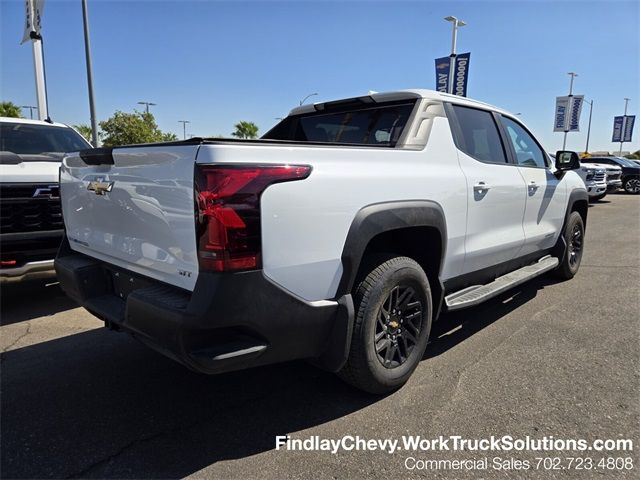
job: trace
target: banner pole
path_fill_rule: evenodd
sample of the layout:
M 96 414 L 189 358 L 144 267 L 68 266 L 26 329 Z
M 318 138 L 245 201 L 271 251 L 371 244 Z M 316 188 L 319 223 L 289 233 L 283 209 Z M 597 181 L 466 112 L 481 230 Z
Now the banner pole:
M 38 110 L 38 116 L 39 120 L 43 121 L 49 118 L 47 103 L 45 83 L 43 54 L 41 38 L 31 38 L 34 63 L 35 79 Z
M 590 137 L 590 132 L 592 116 L 592 112 L 594 100 L 591 100 L 590 105 L 590 110 L 588 126 L 587 138 L 586 139 L 585 153 L 588 153 L 588 149 Z
M 454 86 L 455 64 L 456 53 L 457 33 L 457 19 L 451 23 L 453 23 L 452 38 L 452 44 L 450 57 L 449 76 L 448 93 L 453 95 Z
M 563 151 L 566 147 L 567 136 L 570 120 L 570 116 L 573 109 L 573 105 L 572 98 L 573 97 L 572 92 L 574 78 L 578 74 L 574 72 L 569 72 L 568 75 L 570 75 L 570 83 L 568 108 L 569 114 L 565 116 L 565 125 L 563 145 Z
M 94 147 L 98 148 L 98 129 L 97 120 L 95 108 L 93 85 L 92 60 L 89 33 L 88 17 L 87 4 L 86 0 L 82 0 L 82 9 L 84 34 L 85 52 L 89 100 L 91 125 L 92 131 L 92 143 Z M 147 107 L 147 113 L 148 111 L 148 105 Z

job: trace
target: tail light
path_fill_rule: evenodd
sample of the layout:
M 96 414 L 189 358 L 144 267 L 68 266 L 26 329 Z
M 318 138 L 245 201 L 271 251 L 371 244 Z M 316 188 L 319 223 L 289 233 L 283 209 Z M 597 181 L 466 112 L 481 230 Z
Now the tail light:
M 196 170 L 196 196 L 198 215 L 196 229 L 200 270 L 219 271 L 232 271 L 256 269 L 261 267 L 261 245 L 260 200 L 261 195 L 266 188 L 275 183 L 304 179 L 311 173 L 311 167 L 290 165 L 197 165 Z

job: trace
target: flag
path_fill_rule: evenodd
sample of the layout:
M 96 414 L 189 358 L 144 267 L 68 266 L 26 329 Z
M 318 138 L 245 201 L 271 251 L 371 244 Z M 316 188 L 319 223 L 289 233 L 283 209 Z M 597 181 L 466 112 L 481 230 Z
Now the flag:
M 470 54 L 469 52 L 460 54 L 455 57 L 455 63 L 453 84 L 453 94 L 460 96 L 466 97 L 467 95 L 468 74 L 469 70 Z
M 448 93 L 448 88 L 450 71 L 451 59 L 450 57 L 443 57 L 435 60 L 436 84 L 436 91 L 444 93 Z
M 41 21 L 45 0 L 25 0 L 25 25 L 24 32 L 21 44 L 31 39 L 33 33 L 38 39 L 41 35 Z
M 573 95 L 571 96 L 560 96 L 556 98 L 556 103 L 554 125 L 553 132 L 562 132 L 579 131 L 579 120 L 584 99 L 584 95 Z

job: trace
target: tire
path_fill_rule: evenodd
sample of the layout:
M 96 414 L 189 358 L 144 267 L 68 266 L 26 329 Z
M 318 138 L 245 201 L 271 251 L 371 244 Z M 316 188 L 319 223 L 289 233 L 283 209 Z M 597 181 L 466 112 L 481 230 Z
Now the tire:
M 570 215 L 563 232 L 563 235 L 567 246 L 560 264 L 555 271 L 556 276 L 565 280 L 572 279 L 578 271 L 581 261 L 584 249 L 584 224 L 582 218 L 579 213 L 574 211 Z
M 607 193 L 605 193 L 589 198 L 590 203 L 591 202 L 594 202 L 599 201 L 606 197 Z
M 429 282 L 425 273 L 418 263 L 407 257 L 398 256 L 379 262 L 365 274 L 364 279 L 358 283 L 354 293 L 355 319 L 350 352 L 346 364 L 338 374 L 344 381 L 360 389 L 373 394 L 386 394 L 399 388 L 406 383 L 422 358 L 428 341 L 432 319 L 432 300 Z
M 625 191 L 626 192 L 632 194 L 640 194 L 640 177 L 631 177 L 624 180 L 623 187 Z

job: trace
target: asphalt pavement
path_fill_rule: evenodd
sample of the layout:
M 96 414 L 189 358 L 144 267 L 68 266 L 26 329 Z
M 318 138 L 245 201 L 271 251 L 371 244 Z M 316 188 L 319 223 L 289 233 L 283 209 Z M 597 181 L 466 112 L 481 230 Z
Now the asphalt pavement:
M 143 346 L 129 336 L 102 329 L 102 323 L 67 299 L 56 285 L 31 284 L 2 289 L 0 338 L 1 478 L 310 478 L 526 478 L 640 478 L 640 306 L 640 197 L 616 193 L 589 208 L 585 254 L 579 274 L 572 281 L 558 282 L 550 276 L 541 277 L 481 306 L 445 316 L 436 324 L 425 358 L 405 387 L 387 397 L 374 397 L 356 391 L 333 376 L 301 361 L 210 377 L 194 373 Z M 406 470 L 405 459 L 467 460 L 485 457 L 534 461 L 540 452 L 418 452 L 342 451 L 338 453 L 275 450 L 275 437 L 288 434 L 295 439 L 309 438 L 338 439 L 346 435 L 377 439 L 416 435 L 428 438 L 453 435 L 474 439 L 495 436 L 603 439 L 633 439 L 634 452 L 544 452 L 545 457 L 632 457 L 634 470 L 581 469 L 535 470 Z

